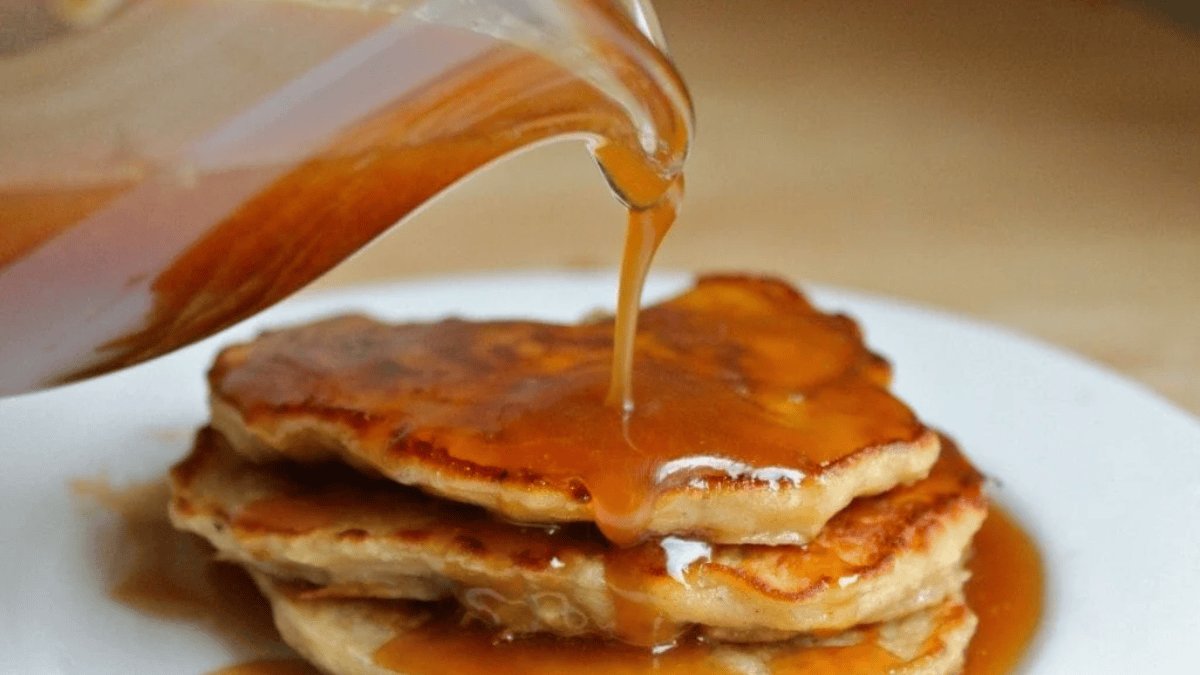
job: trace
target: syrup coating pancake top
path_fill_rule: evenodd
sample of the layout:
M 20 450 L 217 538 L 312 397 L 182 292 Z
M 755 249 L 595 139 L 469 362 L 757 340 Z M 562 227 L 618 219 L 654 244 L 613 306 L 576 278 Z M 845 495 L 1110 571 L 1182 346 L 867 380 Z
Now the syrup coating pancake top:
M 642 311 L 635 351 L 632 413 L 605 404 L 612 354 L 611 321 L 564 325 L 517 321 L 445 321 L 388 325 L 360 316 L 341 317 L 263 335 L 254 342 L 224 350 L 210 372 L 214 424 L 249 455 L 284 454 L 303 461 L 339 456 L 351 463 L 457 500 L 477 503 L 521 521 L 594 520 L 613 541 L 629 544 L 649 534 L 688 533 L 719 541 L 804 541 L 851 498 L 922 477 L 937 456 L 936 439 L 886 387 L 891 373 L 885 360 L 867 350 L 857 326 L 848 317 L 820 313 L 794 288 L 776 280 L 727 276 L 701 278 L 691 291 Z M 763 506 L 731 510 L 712 494 L 749 490 Z

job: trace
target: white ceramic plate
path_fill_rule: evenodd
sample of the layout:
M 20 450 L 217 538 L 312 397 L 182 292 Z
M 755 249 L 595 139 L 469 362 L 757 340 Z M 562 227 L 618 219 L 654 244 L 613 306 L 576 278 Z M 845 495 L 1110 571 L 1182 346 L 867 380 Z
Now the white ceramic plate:
M 917 307 L 840 291 L 814 292 L 823 307 L 851 312 L 865 325 L 869 342 L 896 364 L 896 389 L 927 421 L 952 433 L 983 470 L 1003 483 L 998 498 L 1033 532 L 1047 561 L 1049 594 L 1044 625 L 1026 669 L 1027 674 L 1193 674 L 1200 671 L 1196 648 L 1200 632 L 1200 424 L 1148 391 L 1071 355 L 1008 332 Z M 567 320 L 612 303 L 616 287 L 612 275 L 546 273 L 434 280 L 298 298 L 205 343 L 128 372 L 79 385 L 0 402 L 0 673 L 31 675 L 199 675 L 245 657 L 226 642 L 192 624 L 140 614 L 109 599 L 91 542 L 97 518 L 80 511 L 68 485 L 72 479 L 105 475 L 115 486 L 155 478 L 187 450 L 190 433 L 205 417 L 202 375 L 217 346 L 268 326 L 351 309 L 364 309 L 388 318 L 431 318 L 453 313 L 470 316 L 523 316 Z M 659 276 L 647 288 L 650 300 L 683 285 L 684 277 Z

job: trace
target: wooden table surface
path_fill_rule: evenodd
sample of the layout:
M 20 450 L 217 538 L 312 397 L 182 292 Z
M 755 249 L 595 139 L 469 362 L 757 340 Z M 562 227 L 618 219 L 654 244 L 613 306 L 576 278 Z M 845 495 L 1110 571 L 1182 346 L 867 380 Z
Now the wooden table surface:
M 1133 5 L 1079 0 L 900 0 L 888 3 L 869 0 L 657 0 L 674 56 L 693 89 L 699 133 L 688 167 L 689 190 L 681 219 L 659 253 L 660 269 L 761 271 L 904 298 L 1009 326 L 1083 354 L 1154 388 L 1192 413 L 1200 414 L 1200 34 Z M 612 267 L 618 259 L 624 218 L 580 143 L 562 143 L 526 153 L 473 178 L 319 282 L 326 287 L 438 274 L 523 268 Z

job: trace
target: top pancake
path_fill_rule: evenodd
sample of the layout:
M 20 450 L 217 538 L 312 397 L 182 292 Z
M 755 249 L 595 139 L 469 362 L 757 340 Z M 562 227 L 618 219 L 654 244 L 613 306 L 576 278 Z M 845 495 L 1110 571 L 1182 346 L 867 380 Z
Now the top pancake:
M 388 325 L 360 316 L 344 316 L 269 334 L 222 351 L 209 374 L 214 424 L 240 452 L 258 460 L 284 456 L 303 463 L 335 459 L 451 499 L 482 505 L 511 520 L 529 522 L 595 521 L 609 538 L 624 545 L 652 535 L 686 535 L 720 543 L 804 543 L 850 500 L 922 478 L 938 456 L 938 439 L 888 390 L 889 364 L 866 348 L 859 330 L 849 318 L 817 312 L 795 289 L 777 280 L 714 275 L 700 279 L 691 291 L 642 311 L 636 345 L 632 414 L 605 405 L 612 350 L 611 321 L 564 325 L 517 321 L 470 322 L 458 320 Z

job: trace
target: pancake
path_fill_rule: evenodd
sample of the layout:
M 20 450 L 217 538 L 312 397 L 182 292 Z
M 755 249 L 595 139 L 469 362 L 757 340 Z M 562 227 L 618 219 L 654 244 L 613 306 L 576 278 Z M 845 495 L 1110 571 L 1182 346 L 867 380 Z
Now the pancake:
M 562 635 L 615 634 L 630 642 L 657 644 L 697 625 L 709 637 L 737 641 L 781 640 L 797 633 L 839 631 L 858 624 L 890 620 L 937 603 L 958 592 L 966 576 L 960 563 L 987 510 L 980 475 L 948 440 L 927 479 L 876 496 L 860 498 L 832 518 L 815 539 L 805 546 L 717 545 L 674 537 L 651 540 L 627 550 L 611 545 L 591 524 L 570 524 L 552 528 L 524 527 L 499 520 L 483 508 L 446 501 L 384 479 L 372 479 L 340 465 L 301 466 L 290 462 L 254 463 L 235 453 L 218 431 L 203 429 L 190 456 L 172 470 L 171 518 L 177 527 L 198 533 L 214 544 L 221 556 L 275 577 L 303 583 L 305 597 L 455 598 L 474 614 L 514 633 L 545 631 Z
M 584 672 L 594 675 L 627 675 L 640 672 L 671 675 L 826 675 L 852 673 L 856 675 L 948 675 L 962 671 L 964 651 L 977 621 L 967 607 L 955 598 L 892 622 L 863 627 L 821 639 L 806 637 L 765 645 L 727 645 L 688 640 L 665 652 L 653 652 L 616 643 L 539 637 L 497 642 L 492 631 L 457 621 L 453 610 L 421 603 L 394 600 L 311 598 L 265 575 L 254 573 L 255 580 L 271 602 L 276 624 L 285 640 L 310 661 L 332 675 L 510 675 L 560 675 L 565 672 Z
M 612 354 L 612 323 L 607 320 L 564 325 L 519 321 L 447 321 L 388 325 L 363 316 L 343 316 L 264 335 L 221 352 L 209 374 L 213 423 L 239 452 L 258 461 L 285 458 L 310 464 L 336 460 L 449 499 L 480 505 L 511 521 L 535 523 L 594 521 L 611 541 L 627 545 L 649 537 L 675 535 L 719 543 L 801 544 L 813 538 L 829 518 L 858 496 L 877 494 L 924 477 L 938 455 L 938 437 L 887 389 L 891 367 L 866 347 L 858 327 L 846 316 L 821 313 L 786 282 L 760 278 L 710 275 L 679 296 L 642 310 L 636 343 L 633 412 L 606 403 Z

